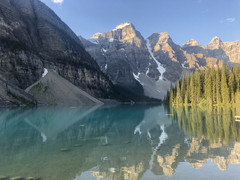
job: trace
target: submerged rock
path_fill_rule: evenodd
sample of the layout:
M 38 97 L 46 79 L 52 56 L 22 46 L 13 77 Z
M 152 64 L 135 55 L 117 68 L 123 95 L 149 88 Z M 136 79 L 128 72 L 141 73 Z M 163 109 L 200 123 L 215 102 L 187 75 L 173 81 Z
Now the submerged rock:
M 60 151 L 63 152 L 67 152 L 71 151 L 71 149 L 65 148 L 61 148 Z
M 24 178 L 19 176 L 17 177 L 12 177 L 8 180 L 24 180 Z
M 75 144 L 74 147 L 81 147 L 83 145 L 81 144 Z
M 26 177 L 25 180 L 41 180 L 41 178 L 39 177 Z
M 28 177 L 26 178 L 24 179 L 26 180 L 37 180 L 33 177 Z
M 7 180 L 9 178 L 6 176 L 0 176 L 0 180 Z

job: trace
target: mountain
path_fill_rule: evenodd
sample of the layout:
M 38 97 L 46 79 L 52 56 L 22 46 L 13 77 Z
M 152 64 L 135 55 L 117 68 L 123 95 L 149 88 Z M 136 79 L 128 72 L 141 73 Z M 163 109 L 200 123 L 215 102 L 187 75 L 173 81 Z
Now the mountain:
M 180 46 L 175 44 L 167 32 L 162 32 L 164 33 L 155 33 L 150 36 L 147 40 L 148 40 L 154 56 L 158 62 L 160 62 L 165 69 L 164 73 L 164 77 L 169 80 L 169 81 L 174 82 L 181 76 L 182 70 L 181 66 L 186 60 L 184 56 L 184 54 Z
M 182 46 L 180 46 L 175 43 L 167 32 L 158 33 L 154 33 L 149 37 L 145 39 L 144 38 L 139 31 L 137 31 L 134 25 L 130 23 L 122 23 L 110 31 L 103 33 L 95 33 L 89 40 L 79 37 L 86 50 L 91 54 L 98 64 L 103 72 L 112 80 L 114 84 L 120 84 L 124 87 L 128 87 L 135 92 L 141 92 L 139 84 L 142 86 L 144 95 L 160 99 L 163 99 L 171 85 L 176 83 L 185 73 L 189 73 L 196 70 L 204 70 L 208 67 L 221 66 L 225 63 L 240 63 L 240 41 L 232 42 L 222 42 L 219 37 L 214 37 L 208 45 L 204 47 L 199 44 L 196 40 L 191 39 Z
M 140 71 L 147 71 L 147 67 L 150 61 L 145 41 L 141 34 L 137 31 L 133 25 L 128 23 L 123 23 L 111 31 L 102 34 L 98 33 L 92 36 L 90 40 L 91 44 L 89 46 L 85 46 L 87 51 L 96 59 L 102 71 L 106 73 L 115 84 L 124 84 L 127 86 L 132 85 L 137 87 L 139 83 L 134 79 L 133 73 L 137 74 Z
M 45 69 L 52 69 L 58 72 L 58 74 L 69 81 L 73 84 L 81 88 L 95 97 L 110 98 L 114 96 L 114 86 L 105 74 L 102 73 L 98 65 L 94 60 L 85 50 L 80 40 L 64 22 L 49 8 L 45 4 L 38 0 L 1 0 L 0 3 L 0 74 L 2 76 L 9 82 L 21 89 L 25 89 L 40 79 Z
M 122 23 L 109 32 L 103 33 L 98 33 L 92 36 L 91 39 L 87 40 L 81 37 L 80 38 L 87 51 L 91 54 L 98 64 L 103 72 L 112 80 L 114 84 L 121 85 L 122 87 L 130 89 L 136 93 L 147 95 L 147 96 L 155 98 L 163 97 L 165 93 L 160 92 L 157 87 L 158 83 L 155 82 L 161 81 L 163 84 L 169 81 L 162 77 L 165 71 L 159 61 L 155 59 L 151 50 L 148 40 L 145 40 L 139 31 L 137 31 L 133 24 L 129 23 Z
M 219 64 L 228 63 L 232 64 L 233 63 L 240 63 L 240 41 L 228 42 L 223 42 L 219 37 L 215 36 L 210 42 L 207 46 L 204 47 L 200 45 L 195 43 L 196 44 L 189 42 L 193 40 L 191 40 L 184 44 L 182 48 L 188 53 L 192 54 L 192 55 L 200 57 L 201 55 L 203 62 L 204 60 L 207 65 L 213 66 Z
M 217 58 L 221 59 L 226 62 L 236 63 L 240 63 L 240 52 L 239 54 L 240 46 L 240 41 L 228 42 L 222 42 L 220 38 L 218 37 L 214 37 L 211 41 L 205 48 L 207 50 L 208 54 L 208 56 L 214 56 Z
M 217 36 L 215 36 L 211 41 L 205 48 L 206 49 L 212 50 L 216 49 L 220 49 L 222 44 L 222 43 L 221 39 Z

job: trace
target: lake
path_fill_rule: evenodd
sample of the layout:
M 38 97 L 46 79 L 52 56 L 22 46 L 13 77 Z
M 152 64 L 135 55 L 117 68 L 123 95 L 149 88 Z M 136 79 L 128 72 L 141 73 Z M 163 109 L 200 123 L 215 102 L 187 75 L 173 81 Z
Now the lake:
M 132 106 L 124 105 L 120 106 L 105 106 L 74 108 L 52 107 L 26 108 L 0 109 L 0 179 L 9 179 L 13 177 L 22 177 L 22 179 L 30 179 L 55 180 L 92 180 L 101 179 L 126 180 L 189 179 L 240 179 L 240 123 L 234 120 L 235 115 L 240 115 L 240 109 L 220 108 L 209 109 L 191 108 L 166 108 L 162 106 L 136 105 Z

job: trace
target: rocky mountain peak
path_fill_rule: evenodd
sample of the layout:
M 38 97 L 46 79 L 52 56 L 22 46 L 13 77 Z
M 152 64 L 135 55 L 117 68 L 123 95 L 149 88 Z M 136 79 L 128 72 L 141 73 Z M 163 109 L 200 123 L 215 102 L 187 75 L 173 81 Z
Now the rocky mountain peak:
M 221 41 L 220 37 L 216 36 L 210 41 Z
M 134 30 L 135 32 L 135 26 L 134 28 L 133 24 L 126 22 L 124 23 L 122 23 L 118 25 L 111 31 L 110 32 L 116 31 L 120 30 L 120 31 L 126 28 L 130 28 Z M 90 39 L 97 39 L 101 36 L 105 36 L 103 34 L 109 33 L 108 32 L 104 33 L 97 32 L 99 33 L 95 33 Z
M 168 33 L 169 32 L 163 32 L 159 34 L 159 42 L 164 43 L 172 42 L 172 40 Z
M 126 22 L 124 23 L 122 23 L 116 26 L 113 30 L 114 31 L 119 30 L 120 28 L 120 30 L 126 27 L 130 27 L 129 26 L 133 27 L 133 24 Z
M 201 45 L 198 43 L 199 42 L 194 39 L 190 39 L 190 40 L 186 42 L 183 46 L 183 47 L 187 47 L 198 46 L 200 47 Z
M 151 35 L 148 39 L 150 40 L 151 44 L 153 47 L 154 51 L 157 51 L 161 50 L 166 51 L 173 51 L 173 50 L 176 46 L 176 45 L 171 38 L 168 33 L 169 32 L 164 32 L 160 33 L 155 33 Z
M 155 46 L 156 45 L 162 45 L 169 44 L 171 47 L 171 45 L 175 45 L 175 44 L 172 40 L 168 33 L 169 32 L 164 32 L 160 33 L 154 33 L 148 38 L 151 42 L 151 44 Z
M 96 33 L 89 39 L 98 39 L 99 37 L 99 35 L 100 37 L 102 33 L 98 33 L 100 32 Z
M 222 43 L 221 39 L 217 36 L 216 35 L 206 47 L 208 49 L 219 49 L 221 47 Z
M 115 41 L 118 42 L 127 43 L 134 46 L 141 47 L 145 45 L 145 41 L 140 32 L 136 30 L 133 24 L 129 23 L 123 23 L 119 25 L 118 25 L 112 30 L 108 32 L 102 33 L 97 33 L 92 36 L 91 39 L 98 40 L 108 41 L 111 43 Z

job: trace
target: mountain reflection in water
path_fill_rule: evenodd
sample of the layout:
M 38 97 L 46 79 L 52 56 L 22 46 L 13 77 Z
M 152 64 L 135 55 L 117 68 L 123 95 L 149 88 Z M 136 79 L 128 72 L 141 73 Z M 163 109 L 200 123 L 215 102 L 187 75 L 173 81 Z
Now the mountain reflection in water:
M 234 121 L 234 116 L 239 113 L 236 109 L 224 108 L 218 108 L 205 110 L 193 108 L 166 109 L 162 106 L 111 106 L 75 108 L 62 108 L 58 107 L 26 109 L 0 109 L 0 176 L 40 177 L 44 180 L 67 180 L 108 179 L 120 180 L 157 179 L 215 179 L 239 179 L 240 161 L 240 122 Z

